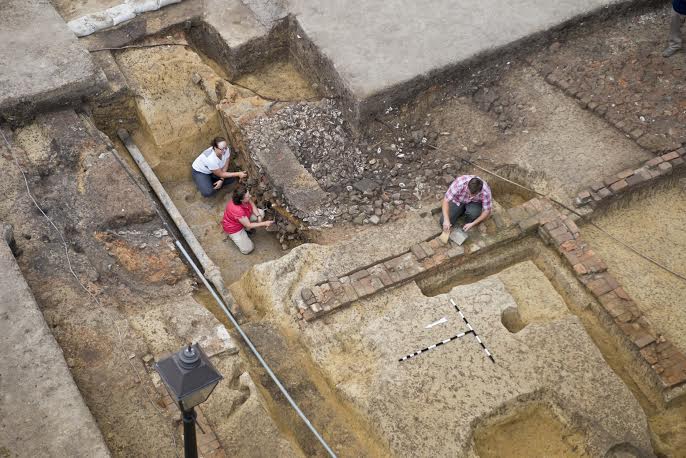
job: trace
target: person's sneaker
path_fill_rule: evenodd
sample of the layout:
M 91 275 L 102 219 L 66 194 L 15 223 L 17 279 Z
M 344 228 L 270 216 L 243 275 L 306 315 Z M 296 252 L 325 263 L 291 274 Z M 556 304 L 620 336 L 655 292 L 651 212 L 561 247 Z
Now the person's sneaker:
M 665 58 L 671 57 L 672 56 L 676 53 L 681 50 L 681 46 L 678 46 L 670 45 L 662 52 L 662 56 Z

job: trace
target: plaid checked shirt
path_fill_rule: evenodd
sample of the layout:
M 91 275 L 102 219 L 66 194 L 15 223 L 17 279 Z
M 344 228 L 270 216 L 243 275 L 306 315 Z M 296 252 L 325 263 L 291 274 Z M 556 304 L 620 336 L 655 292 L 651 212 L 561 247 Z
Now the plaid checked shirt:
M 445 195 L 446 199 L 453 202 L 458 205 L 462 203 L 477 202 L 482 202 L 482 211 L 491 211 L 492 207 L 492 197 L 490 188 L 486 182 L 482 179 L 483 185 L 482 190 L 475 195 L 471 195 L 468 189 L 468 183 L 473 178 L 481 178 L 471 175 L 465 175 L 456 178 L 450 186 Z

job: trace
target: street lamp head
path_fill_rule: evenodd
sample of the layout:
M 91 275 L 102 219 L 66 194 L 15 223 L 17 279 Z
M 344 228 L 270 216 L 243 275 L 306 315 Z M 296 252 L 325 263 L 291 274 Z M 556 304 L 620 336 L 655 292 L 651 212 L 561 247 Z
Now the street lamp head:
M 204 353 L 198 344 L 189 345 L 176 353 L 155 363 L 155 367 L 171 396 L 182 411 L 187 411 L 200 404 L 206 400 L 219 382 L 223 377 L 215 368 Z

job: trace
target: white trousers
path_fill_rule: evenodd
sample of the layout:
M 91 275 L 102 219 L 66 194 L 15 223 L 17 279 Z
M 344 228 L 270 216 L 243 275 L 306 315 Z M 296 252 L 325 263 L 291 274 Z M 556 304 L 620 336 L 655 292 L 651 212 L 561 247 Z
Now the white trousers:
M 238 248 L 241 253 L 245 255 L 251 253 L 254 249 L 254 244 L 247 233 L 244 227 L 239 232 L 232 234 L 228 235 Z M 259 217 L 262 218 L 264 217 L 264 210 L 258 208 Z M 254 223 L 258 219 L 254 214 L 250 216 L 250 221 Z

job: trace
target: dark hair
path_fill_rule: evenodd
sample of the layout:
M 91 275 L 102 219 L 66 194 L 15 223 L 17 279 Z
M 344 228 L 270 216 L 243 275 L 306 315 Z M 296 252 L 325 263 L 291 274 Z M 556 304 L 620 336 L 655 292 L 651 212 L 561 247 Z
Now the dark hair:
M 468 188 L 471 194 L 476 194 L 481 191 L 483 187 L 483 183 L 481 179 L 475 177 L 470 180 L 468 184 Z
M 242 185 L 240 185 L 234 189 L 232 196 L 232 200 L 235 205 L 239 205 L 242 203 L 243 199 L 248 191 L 246 187 Z
M 226 142 L 226 139 L 222 137 L 215 137 L 212 141 L 211 146 L 217 148 L 218 148 L 218 144 L 221 142 Z

